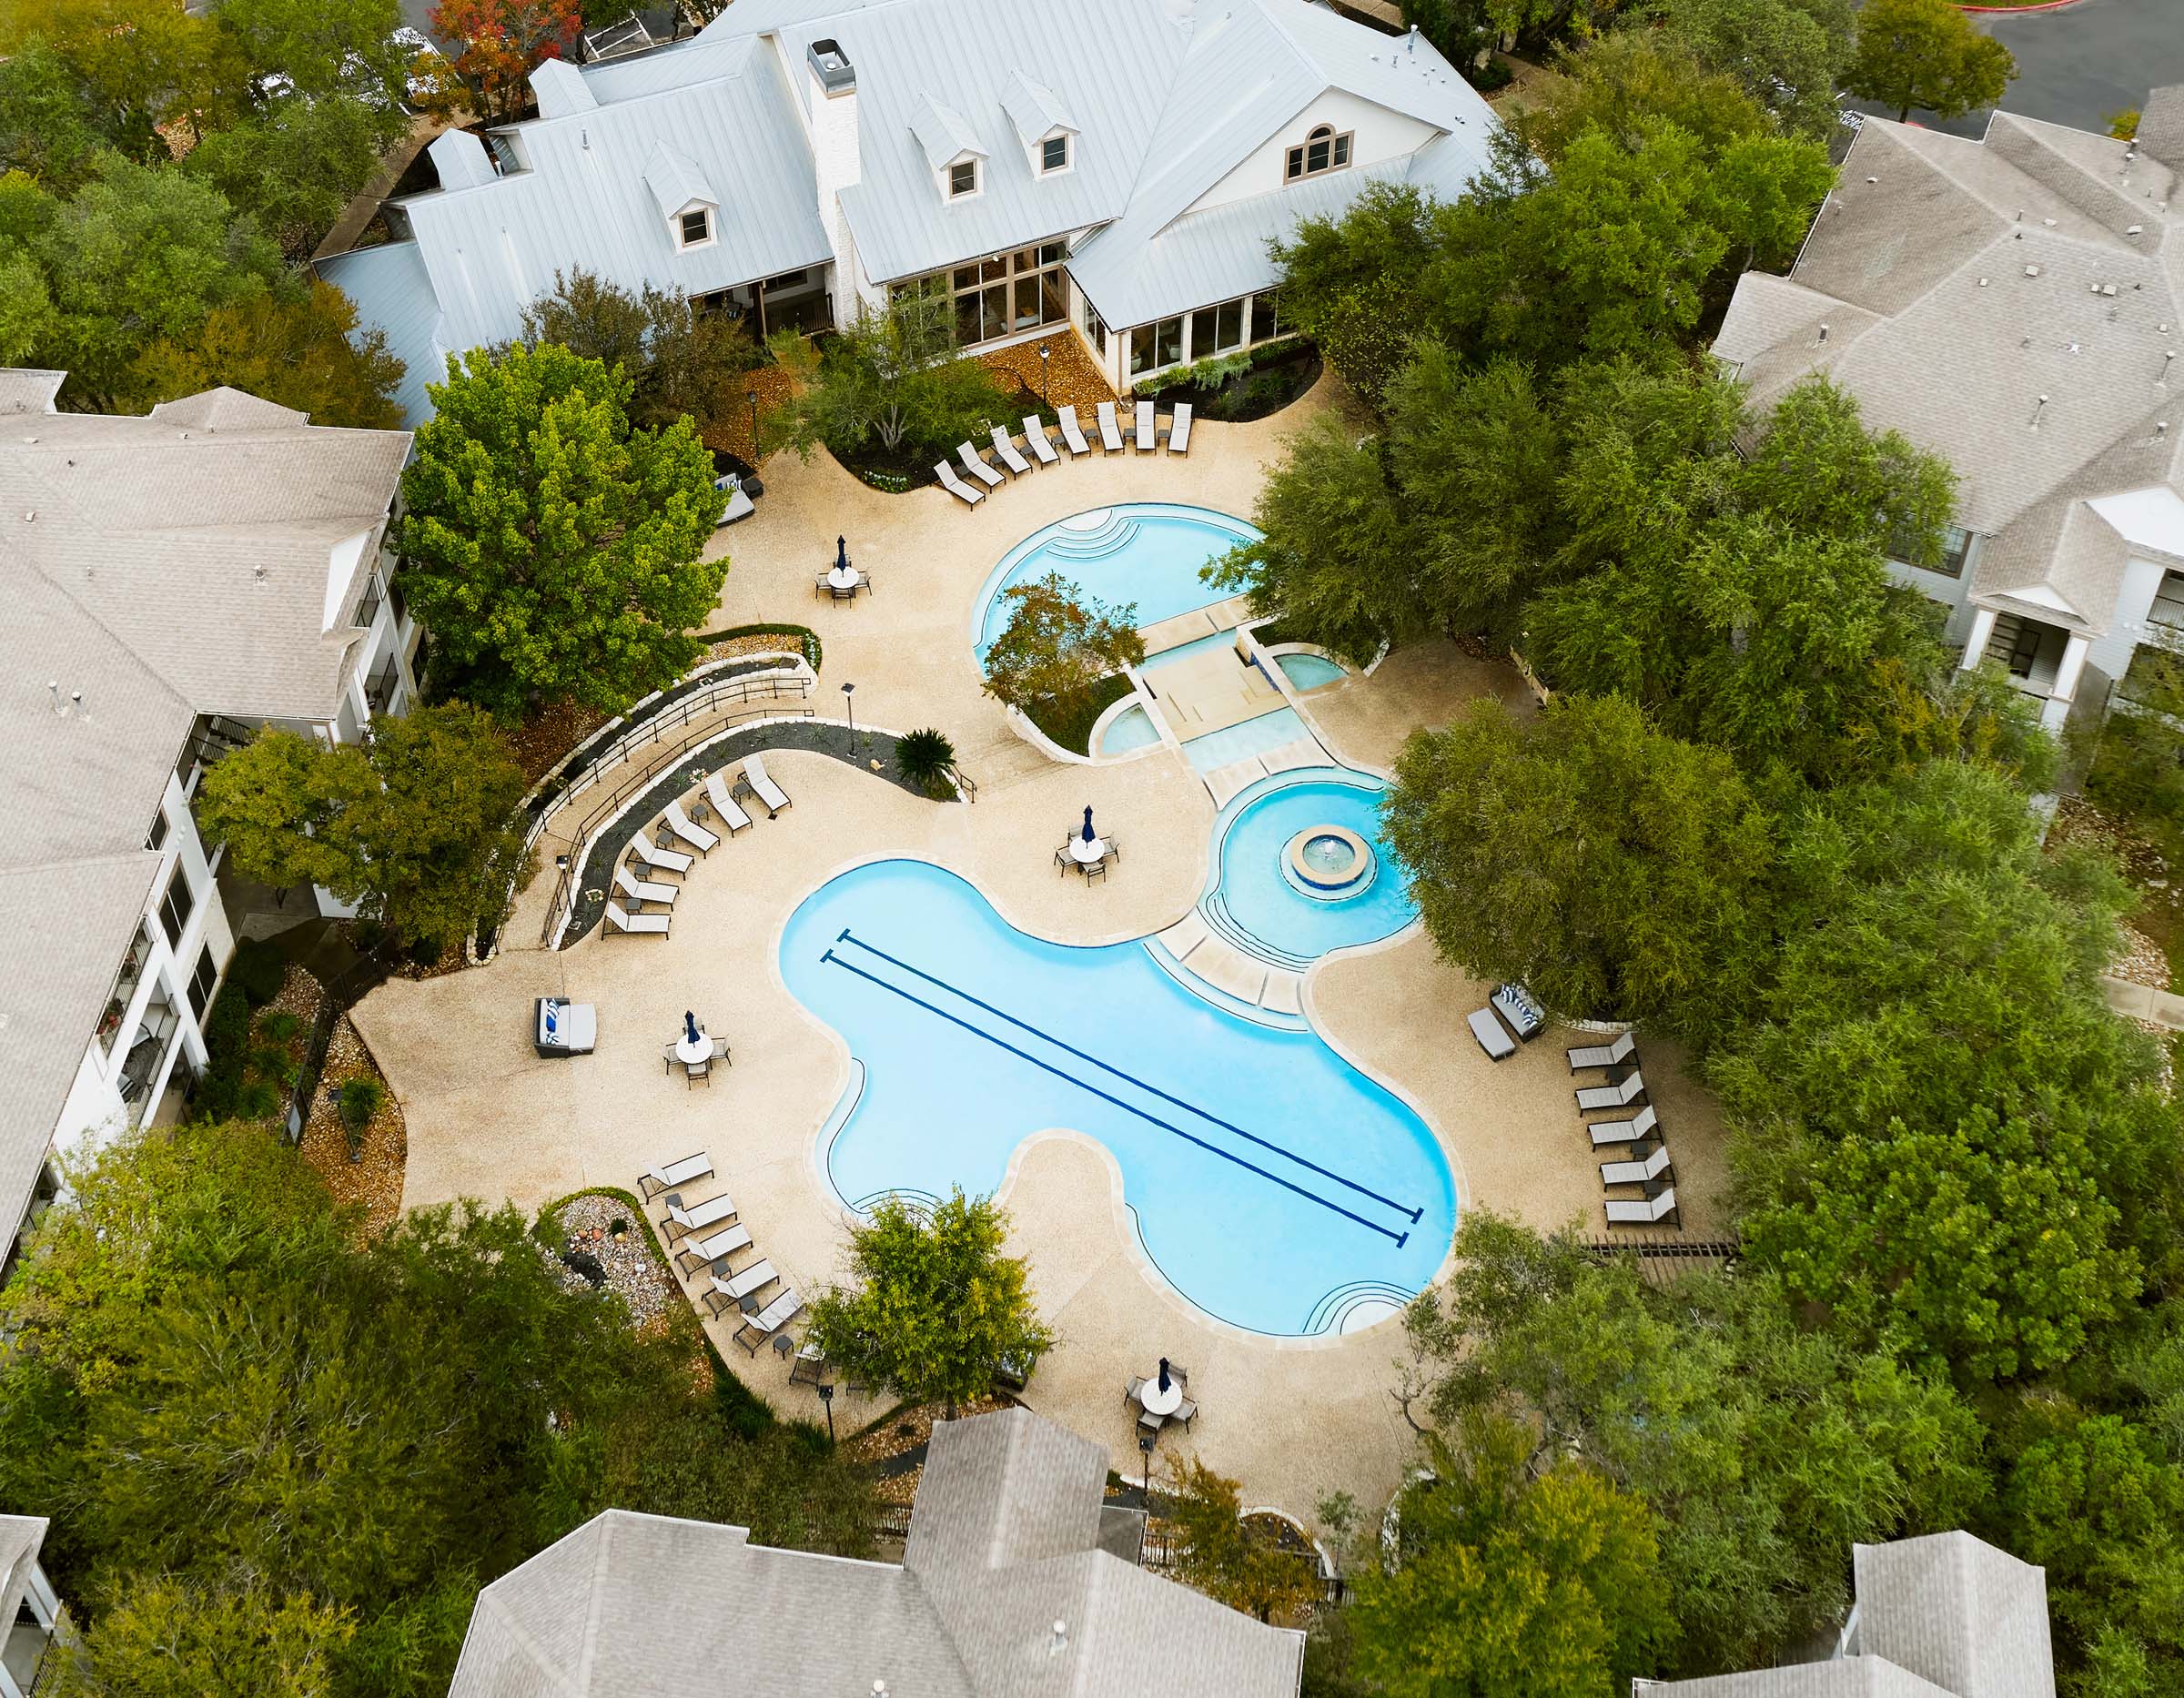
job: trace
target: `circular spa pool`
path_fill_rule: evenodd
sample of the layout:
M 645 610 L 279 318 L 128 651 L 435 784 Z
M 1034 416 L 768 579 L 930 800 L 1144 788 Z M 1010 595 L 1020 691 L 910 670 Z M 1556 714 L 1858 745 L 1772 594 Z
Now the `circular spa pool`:
M 982 655 L 1007 622 L 1006 589 L 1057 572 L 1109 607 L 1134 606 L 1133 622 L 1140 629 L 1222 601 L 1226 593 L 1204 582 L 1198 573 L 1238 544 L 1256 541 L 1260 532 L 1245 521 L 1207 508 L 1170 503 L 1129 503 L 1077 513 L 1036 531 L 1006 553 L 985 582 L 974 605 L 972 630 L 975 649 Z
M 1381 838 L 1378 806 L 1383 787 L 1376 779 L 1341 768 L 1327 767 L 1276 774 L 1245 790 L 1222 811 L 1217 824 L 1212 880 L 1199 905 L 1206 918 L 1228 940 L 1269 963 L 1298 969 L 1335 949 L 1378 941 L 1400 930 L 1416 916 L 1400 870 Z

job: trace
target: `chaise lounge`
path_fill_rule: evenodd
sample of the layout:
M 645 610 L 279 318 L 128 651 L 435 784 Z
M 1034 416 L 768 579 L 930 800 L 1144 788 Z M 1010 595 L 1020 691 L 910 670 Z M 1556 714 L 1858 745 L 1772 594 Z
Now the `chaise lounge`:
M 1634 1069 L 1619 1082 L 1602 1087 L 1579 1088 L 1574 1094 L 1580 1110 L 1605 1109 L 1629 1107 L 1644 1095 L 1645 1088 L 1641 1071 Z
M 743 1298 L 779 1281 L 780 1276 L 770 1260 L 763 1258 L 748 1268 L 723 1279 L 718 1271 L 713 1274 L 711 1290 L 703 1294 L 703 1300 L 711 1315 L 717 1319 L 729 1309 L 739 1308 Z
M 734 1336 L 735 1341 L 745 1349 L 747 1354 L 755 1357 L 759 1344 L 803 1310 L 804 1301 L 794 1288 L 786 1288 L 761 1312 L 745 1319 Z
M 705 787 L 708 799 L 716 815 L 728 829 L 731 835 L 750 826 L 753 823 L 749 814 L 733 797 L 722 773 L 717 771 L 708 774 Z
M 989 429 L 996 454 L 1013 477 L 1022 478 L 1030 474 L 1032 467 L 1016 448 L 1012 438 L 1005 427 L 996 425 Z
M 1111 401 L 1097 402 L 1097 412 L 1103 450 L 1108 452 L 1120 451 L 1124 446 L 1124 440 L 1117 421 L 1115 403 Z
M 1172 409 L 1168 438 L 1168 449 L 1171 453 L 1187 455 L 1192 426 L 1193 413 L 1191 403 L 1178 402 Z
M 605 903 L 604 916 L 609 929 L 625 935 L 668 935 L 672 916 L 667 914 L 630 914 L 616 901 L 610 899 Z
M 679 799 L 670 801 L 662 814 L 662 820 L 676 839 L 689 844 L 702 855 L 709 854 L 711 848 L 717 845 L 721 840 L 716 834 L 693 823 L 685 813 Z
M 997 488 L 1003 481 L 1002 474 L 997 471 L 980 456 L 967 440 L 958 446 L 957 455 L 965 469 L 989 489 Z
M 1617 1037 L 1612 1045 L 1572 1047 L 1566 1052 L 1571 1071 L 1616 1066 L 1630 1059 L 1635 1053 L 1634 1036 L 1627 1031 Z
M 702 1152 L 647 1169 L 639 1178 L 641 1197 L 646 1202 L 685 1183 L 712 1176 L 713 1169 L 708 1153 Z
M 1637 1145 L 1657 1135 L 1658 1123 L 1655 1110 L 1649 1103 L 1632 1119 L 1590 1123 L 1586 1126 L 1595 1150 L 1621 1144 Z
M 738 1212 L 731 1197 L 723 1194 L 693 1206 L 685 1207 L 677 1194 L 669 1194 L 667 1218 L 663 1225 L 663 1235 L 670 1248 L 682 1238 L 734 1218 Z
M 677 886 L 633 877 L 625 865 L 617 865 L 613 876 L 616 886 L 633 905 L 652 903 L 664 907 L 672 907 L 679 893 Z
M 1672 1165 L 1665 1143 L 1655 1146 L 1651 1155 L 1642 1159 L 1600 1164 L 1603 1185 L 1651 1185 L 1671 1170 Z
M 950 493 L 974 508 L 985 499 L 985 493 L 964 483 L 948 462 L 945 460 L 935 463 L 935 470 L 938 483 Z
M 769 777 L 760 755 L 755 753 L 747 757 L 743 764 L 742 776 L 737 788 L 739 793 L 747 789 L 767 811 L 771 820 L 792 805 L 791 798 Z
M 676 1255 L 677 1271 L 686 1276 L 699 1267 L 706 1267 L 717 1260 L 750 1245 L 751 1238 L 747 1228 L 736 1223 L 706 1236 L 687 1240 Z
M 1605 1218 L 1609 1225 L 1653 1225 L 1665 1219 L 1672 1225 L 1680 1227 L 1680 1215 L 1673 1185 L 1662 1188 L 1643 1200 L 1604 1199 Z
M 694 864 L 693 856 L 676 851 L 660 848 L 653 844 L 644 833 L 639 832 L 631 841 L 629 852 L 651 872 L 672 874 L 679 877 L 687 874 Z
M 1047 436 L 1043 420 L 1039 415 L 1027 415 L 1024 420 L 1024 431 L 1026 445 L 1042 466 L 1058 464 L 1059 455 Z
M 1086 439 L 1074 405 L 1065 405 L 1058 409 L 1057 418 L 1063 440 L 1072 455 L 1080 456 L 1090 452 L 1090 446 Z
M 1149 400 L 1138 400 L 1135 405 L 1135 427 L 1136 447 L 1139 452 L 1152 452 L 1157 446 L 1157 416 L 1154 403 Z

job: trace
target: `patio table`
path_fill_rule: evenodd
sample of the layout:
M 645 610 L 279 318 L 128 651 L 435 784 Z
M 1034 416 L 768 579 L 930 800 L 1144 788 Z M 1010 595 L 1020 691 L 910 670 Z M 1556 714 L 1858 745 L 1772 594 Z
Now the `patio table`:
M 675 1045 L 675 1056 L 686 1066 L 711 1060 L 713 1052 L 713 1040 L 702 1027 L 694 1040 L 685 1036 L 677 1038 Z
M 1104 838 L 1097 837 L 1087 842 L 1077 836 L 1072 836 L 1069 843 L 1069 855 L 1080 866 L 1094 865 L 1105 860 L 1108 853 L 1108 847 Z
M 1180 1378 L 1171 1374 L 1169 1387 L 1166 1392 L 1160 1390 L 1157 1375 L 1147 1378 L 1139 1391 L 1139 1403 L 1147 1413 L 1163 1417 L 1174 1414 L 1180 1408 L 1184 1396 L 1184 1387 Z

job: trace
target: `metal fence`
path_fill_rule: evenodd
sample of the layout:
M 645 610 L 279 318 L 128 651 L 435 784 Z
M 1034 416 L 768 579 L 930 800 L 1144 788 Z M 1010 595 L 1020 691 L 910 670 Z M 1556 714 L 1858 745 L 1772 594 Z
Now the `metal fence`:
M 1684 1272 L 1701 1268 L 1726 1268 L 1735 1264 L 1742 1255 L 1741 1242 L 1735 1238 L 1694 1239 L 1659 1229 L 1637 1229 L 1614 1237 L 1595 1237 L 1585 1241 L 1585 1248 L 1594 1258 L 1605 1261 L 1625 1254 L 1634 1256 L 1640 1275 L 1649 1286 L 1663 1286 Z

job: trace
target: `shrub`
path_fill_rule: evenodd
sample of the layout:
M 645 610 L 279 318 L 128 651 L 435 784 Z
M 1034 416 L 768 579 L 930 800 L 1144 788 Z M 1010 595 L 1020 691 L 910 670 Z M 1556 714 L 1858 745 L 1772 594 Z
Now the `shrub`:
M 254 1079 L 240 1087 L 234 1098 L 235 1117 L 248 1120 L 269 1119 L 278 1113 L 282 1106 L 281 1094 L 273 1084 L 262 1079 Z
M 250 1006 L 241 975 L 232 972 L 217 995 L 203 1029 L 207 1053 L 207 1062 L 194 1103 L 195 1118 L 206 1122 L 218 1122 L 235 1117 L 250 1034 Z
M 937 729 L 927 728 L 909 732 L 897 740 L 895 756 L 896 767 L 904 779 L 936 800 L 948 794 L 950 778 L 956 761 L 956 752 L 950 740 Z
M 270 1044 L 284 1046 L 295 1037 L 301 1028 L 301 1023 L 294 1014 L 286 1010 L 275 1010 L 263 1016 L 258 1023 L 258 1034 Z
M 345 1127 L 353 1139 L 361 1134 L 379 1110 L 383 1098 L 383 1089 L 379 1080 L 369 1076 L 348 1079 L 340 1087 L 338 1101 L 339 1112 Z
M 251 940 L 238 945 L 228 967 L 229 981 L 238 985 L 251 1008 L 262 1007 L 278 995 L 285 979 L 288 964 L 276 948 L 264 940 Z

